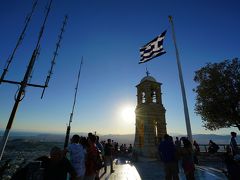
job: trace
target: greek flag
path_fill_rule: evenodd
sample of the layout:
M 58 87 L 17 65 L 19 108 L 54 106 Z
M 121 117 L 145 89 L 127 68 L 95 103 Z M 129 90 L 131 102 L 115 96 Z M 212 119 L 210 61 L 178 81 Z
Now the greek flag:
M 167 31 L 165 30 L 162 34 L 158 36 L 154 39 L 142 47 L 140 49 L 140 54 L 141 58 L 139 62 L 139 64 L 142 63 L 144 63 L 158 56 L 165 54 L 166 52 L 163 48 L 163 41 L 165 37 L 165 35 Z

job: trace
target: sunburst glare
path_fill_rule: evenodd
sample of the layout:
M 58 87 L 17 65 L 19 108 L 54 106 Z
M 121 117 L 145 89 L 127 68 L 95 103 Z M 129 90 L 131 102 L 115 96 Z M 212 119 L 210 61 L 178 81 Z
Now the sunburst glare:
M 130 122 L 134 122 L 135 118 L 135 108 L 132 106 L 126 106 L 122 108 L 121 114 L 124 121 Z

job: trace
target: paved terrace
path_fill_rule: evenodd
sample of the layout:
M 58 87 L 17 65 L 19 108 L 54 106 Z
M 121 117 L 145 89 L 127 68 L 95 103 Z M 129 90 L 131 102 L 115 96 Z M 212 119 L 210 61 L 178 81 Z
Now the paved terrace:
M 138 162 L 136 162 L 132 163 L 125 158 L 119 158 L 114 160 L 114 168 L 115 172 L 111 174 L 110 171 L 110 166 L 108 166 L 107 171 L 108 172 L 104 174 L 103 168 L 100 172 L 100 179 L 103 180 L 153 180 L 157 180 L 164 179 L 164 173 L 163 166 L 162 162 L 156 160 L 146 159 L 141 158 Z M 195 176 L 197 180 L 223 180 L 227 179 L 225 175 L 219 170 L 211 167 L 209 166 L 196 166 Z M 179 172 L 180 180 L 185 180 L 184 171 L 180 168 L 180 174 Z

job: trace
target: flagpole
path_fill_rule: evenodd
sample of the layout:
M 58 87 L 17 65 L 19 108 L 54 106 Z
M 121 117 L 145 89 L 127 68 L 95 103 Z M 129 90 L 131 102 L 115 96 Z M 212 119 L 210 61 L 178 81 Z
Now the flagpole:
M 187 135 L 190 141 L 193 142 L 192 135 L 190 120 L 189 115 L 188 109 L 186 96 L 184 84 L 182 73 L 182 72 L 179 56 L 178 49 L 177 47 L 175 34 L 174 30 L 174 26 L 172 18 L 172 16 L 169 16 L 169 21 L 171 25 L 172 32 L 172 36 L 174 43 L 176 53 L 176 57 L 178 68 L 180 82 L 181 86 L 182 96 L 184 108 L 185 119 L 187 132 Z

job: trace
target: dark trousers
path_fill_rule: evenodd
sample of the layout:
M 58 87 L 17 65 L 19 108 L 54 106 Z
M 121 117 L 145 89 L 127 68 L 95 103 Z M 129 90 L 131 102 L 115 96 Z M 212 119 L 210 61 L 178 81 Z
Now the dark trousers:
M 107 164 L 110 163 L 111 171 L 113 171 L 113 157 L 111 156 L 105 156 L 104 159 L 104 169 L 106 173 L 107 168 Z

